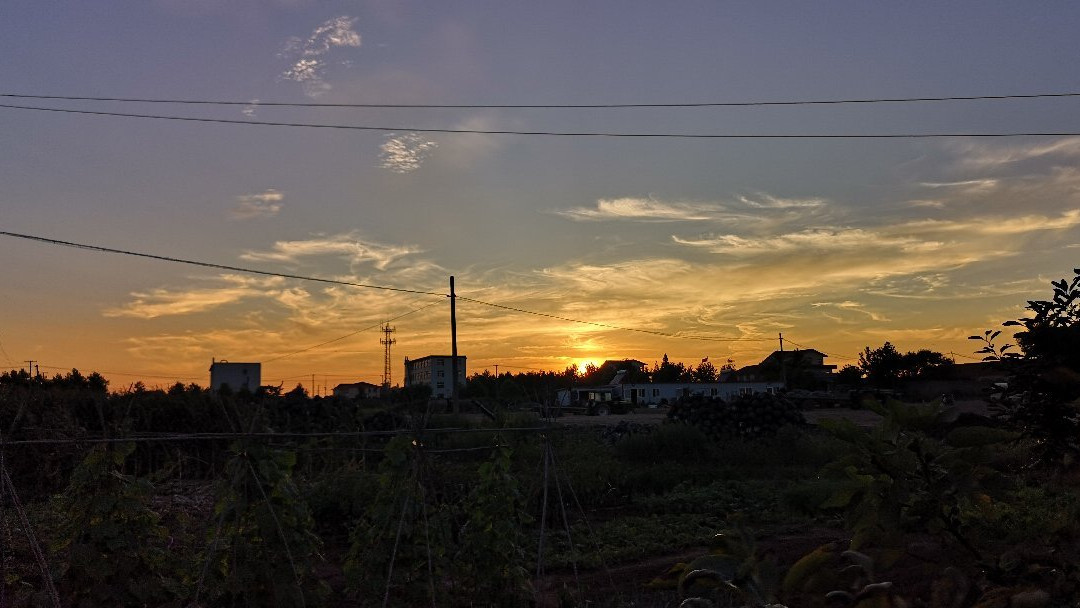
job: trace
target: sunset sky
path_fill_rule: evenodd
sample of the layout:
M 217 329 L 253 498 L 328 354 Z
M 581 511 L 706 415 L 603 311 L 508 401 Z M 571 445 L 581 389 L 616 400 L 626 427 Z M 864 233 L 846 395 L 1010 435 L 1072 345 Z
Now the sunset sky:
M 1080 265 L 1080 136 L 895 139 L 695 139 L 424 133 L 412 129 L 755 135 L 1080 132 L 1080 97 L 904 103 L 674 108 L 287 108 L 259 102 L 505 105 L 745 102 L 1038 94 L 1080 92 L 1080 4 L 1063 2 L 462 2 L 267 0 L 9 1 L 0 10 L 1 94 L 241 101 L 248 105 L 186 105 L 0 98 L 0 104 L 233 120 L 389 127 L 391 131 L 341 130 L 138 119 L 0 108 L 0 231 L 280 273 L 445 294 L 453 274 L 459 295 L 513 308 L 625 328 L 614 329 L 458 301 L 459 346 L 470 371 L 548 369 L 609 358 L 752 364 L 776 348 L 780 331 L 787 345 L 818 348 L 837 366 L 854 363 L 860 349 L 890 340 L 901 350 L 927 348 L 973 356 L 969 335 L 1021 315 L 1025 300 L 1049 295 L 1049 283 Z M 18 368 L 35 359 L 44 372 L 101 370 L 118 390 L 131 384 L 207 383 L 211 358 L 263 362 L 263 384 L 379 382 L 383 364 L 378 323 L 423 308 L 395 321 L 394 382 L 401 381 L 403 357 L 450 353 L 448 298 L 210 269 L 0 237 L 0 366 Z

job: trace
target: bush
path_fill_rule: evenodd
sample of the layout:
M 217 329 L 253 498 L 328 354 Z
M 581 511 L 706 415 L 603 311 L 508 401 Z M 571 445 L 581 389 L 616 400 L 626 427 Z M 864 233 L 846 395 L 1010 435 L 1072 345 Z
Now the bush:
M 672 406 L 668 414 L 671 419 L 683 421 L 698 427 L 712 438 L 754 438 L 774 435 L 785 426 L 805 423 L 798 406 L 782 396 L 757 393 L 727 401 L 717 398 L 708 399 L 698 396 L 681 399 Z
M 696 463 L 711 459 L 713 447 L 710 438 L 698 427 L 679 422 L 662 424 L 650 433 L 634 434 L 626 435 L 615 444 L 616 453 L 620 459 L 634 463 L 681 462 Z

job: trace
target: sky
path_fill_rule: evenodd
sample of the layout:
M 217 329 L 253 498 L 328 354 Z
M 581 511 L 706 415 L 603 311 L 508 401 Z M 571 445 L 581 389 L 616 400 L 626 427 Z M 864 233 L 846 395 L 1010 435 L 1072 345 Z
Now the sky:
M 751 364 L 778 348 L 817 348 L 838 366 L 856 363 L 859 351 L 891 341 L 901 350 L 932 348 L 968 362 L 978 346 L 966 337 L 1022 315 L 1025 300 L 1049 297 L 1050 283 L 1080 266 L 1080 135 L 1080 97 L 904 103 L 668 108 L 368 108 L 276 107 L 267 103 L 470 105 L 664 104 L 1043 94 L 1080 92 L 1080 4 L 1065 2 L 462 2 L 266 0 L 8 1 L 0 11 L 0 94 L 235 101 L 234 105 L 181 105 L 0 97 L 0 104 L 213 119 L 383 127 L 387 130 L 347 130 L 146 119 L 0 108 L 0 231 L 227 266 L 437 294 L 391 291 L 201 267 L 0 236 L 0 366 L 102 372 L 115 388 L 207 382 L 211 360 L 263 361 L 263 383 L 318 389 L 344 382 L 382 380 L 382 322 L 395 326 L 391 381 L 401 382 L 404 358 L 450 353 L 449 276 L 456 279 L 459 353 L 468 356 L 468 371 L 554 369 L 612 358 Z M 1059 133 L 1064 135 L 1000 138 L 686 139 L 435 133 L 422 130 L 772 135 Z

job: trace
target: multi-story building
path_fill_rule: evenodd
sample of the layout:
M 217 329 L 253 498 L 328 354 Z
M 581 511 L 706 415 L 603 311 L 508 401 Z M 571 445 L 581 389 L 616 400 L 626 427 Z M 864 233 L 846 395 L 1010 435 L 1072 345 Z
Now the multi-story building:
M 405 359 L 405 380 L 403 384 L 407 387 L 421 385 L 431 386 L 431 398 L 450 398 L 453 393 L 452 374 L 451 370 L 453 357 L 449 355 L 430 355 L 416 359 Z M 466 376 L 466 356 L 458 355 L 457 360 L 457 381 L 458 387 L 464 385 Z
M 210 370 L 210 390 L 218 391 L 226 385 L 233 391 L 246 390 L 254 392 L 261 386 L 261 363 L 231 363 L 227 361 L 213 361 Z

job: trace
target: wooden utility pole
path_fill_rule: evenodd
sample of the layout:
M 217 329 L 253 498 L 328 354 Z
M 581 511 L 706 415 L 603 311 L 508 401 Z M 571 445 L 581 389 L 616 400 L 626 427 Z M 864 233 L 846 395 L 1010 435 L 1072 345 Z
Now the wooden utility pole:
M 780 353 L 780 359 L 781 379 L 785 390 L 787 389 L 786 370 L 785 366 L 784 355 L 783 340 L 782 333 L 779 333 Z
M 450 298 L 452 350 L 451 357 L 451 398 L 456 400 L 458 395 L 458 356 L 457 341 L 456 318 L 456 305 L 455 282 L 454 276 L 450 276 Z

